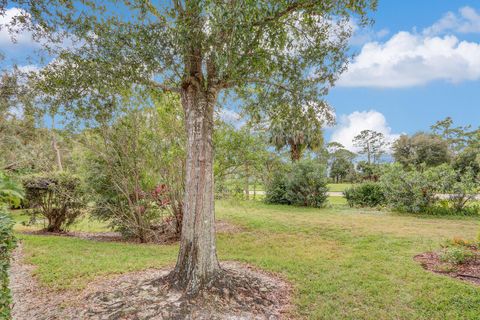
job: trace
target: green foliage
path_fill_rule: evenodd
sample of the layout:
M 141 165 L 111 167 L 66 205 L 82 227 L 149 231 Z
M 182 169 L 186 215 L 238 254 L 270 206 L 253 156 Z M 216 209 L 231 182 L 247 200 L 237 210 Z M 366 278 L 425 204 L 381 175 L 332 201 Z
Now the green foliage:
M 258 132 L 253 130 L 247 126 L 237 129 L 233 126 L 218 119 L 215 123 L 214 142 L 215 149 L 214 154 L 214 172 L 216 193 L 216 197 L 221 198 L 229 197 L 244 198 L 248 198 L 249 186 L 258 182 L 264 183 L 268 180 L 277 159 L 273 152 L 269 151 L 266 143 L 266 139 Z
M 46 231 L 55 232 L 64 231 L 82 214 L 82 210 L 85 206 L 83 197 L 84 193 L 80 178 L 68 172 L 49 172 L 47 173 L 35 174 L 23 177 L 23 183 L 26 193 L 26 199 L 30 208 L 30 213 L 34 215 L 38 213 L 44 217 L 47 221 Z
M 8 270 L 10 265 L 11 253 L 15 246 L 15 240 L 12 229 L 13 221 L 8 216 L 4 207 L 0 207 L 0 319 L 10 319 L 10 315 L 11 299 L 9 287 Z
M 405 171 L 401 165 L 397 163 L 386 167 L 380 179 L 381 184 L 387 203 L 394 209 L 399 211 L 416 213 L 425 212 L 434 204 L 436 200 L 435 195 L 438 185 L 430 179 L 423 173 L 418 171 Z
M 290 204 L 299 206 L 318 207 L 323 207 L 327 199 L 327 187 L 324 169 L 318 162 L 311 160 L 302 160 L 293 164 L 290 171 L 287 173 L 280 172 L 275 175 L 271 182 L 267 185 L 266 196 L 267 203 Z
M 294 164 L 292 170 L 289 181 L 288 180 L 286 197 L 291 204 L 300 206 L 317 207 L 322 207 L 325 205 L 327 198 L 327 191 L 328 191 L 324 168 L 312 160 L 305 160 Z
M 387 140 L 386 142 L 385 137 L 382 133 L 371 130 L 362 130 L 353 140 L 354 146 L 359 147 L 360 149 L 359 153 L 367 155 L 367 162 L 369 165 L 373 163 L 374 164 L 378 162 L 383 154 L 386 152 Z
M 447 198 L 439 201 L 437 205 L 428 210 L 432 213 L 441 214 L 476 215 L 480 213 L 480 207 L 472 202 L 474 200 L 480 189 L 480 185 L 472 170 L 468 168 L 462 172 L 461 171 L 457 171 L 449 165 L 445 164 L 434 168 L 431 168 L 424 173 L 426 179 L 435 184 L 438 192 L 447 195 Z
M 346 149 L 342 144 L 335 142 L 331 142 L 326 147 L 328 154 L 328 162 L 330 166 L 329 173 L 330 177 L 337 183 L 347 180 L 352 181 L 355 176 L 355 170 L 353 160 L 355 158 L 356 154 Z
M 431 167 L 450 162 L 450 155 L 449 146 L 447 142 L 439 136 L 432 134 L 428 134 L 420 132 L 410 137 L 406 135 L 402 135 L 398 140 L 396 140 L 393 146 L 393 155 L 396 161 L 400 163 L 405 167 L 413 166 L 419 169 L 423 165 Z
M 435 124 L 430 127 L 432 131 L 436 136 L 440 137 L 447 142 L 449 148 L 453 153 L 457 154 L 464 149 L 466 145 L 470 143 L 471 136 L 477 133 L 474 131 L 469 131 L 472 126 L 463 126 L 454 127 L 453 123 L 453 119 L 450 117 L 446 117 L 445 119 L 437 121 Z
M 470 249 L 464 246 L 454 246 L 443 249 L 440 255 L 440 261 L 447 262 L 456 265 L 464 264 L 476 258 L 475 253 Z
M 290 201 L 286 197 L 288 181 L 287 173 L 278 170 L 268 184 L 266 189 L 266 193 L 265 202 L 272 204 L 290 204 Z
M 178 99 L 164 96 L 158 98 L 156 107 L 145 106 L 141 95 L 132 95 L 122 104 L 123 112 L 112 122 L 102 123 L 98 129 L 90 131 L 85 135 L 86 145 L 83 167 L 91 196 L 95 201 L 92 213 L 94 217 L 110 223 L 112 228 L 122 233 L 125 237 L 137 239 L 142 242 L 154 241 L 167 233 L 174 237 L 179 235 L 183 216 L 183 207 L 185 163 L 185 132 L 183 124 L 183 115 Z
M 366 161 L 359 161 L 357 164 L 356 168 L 358 172 L 357 179 L 361 181 L 366 180 L 374 181 L 378 181 L 382 173 L 382 166 L 378 164 L 373 163 L 369 163 Z
M 11 253 L 14 248 L 16 243 L 12 228 L 13 226 L 13 222 L 8 214 L 8 206 L 19 204 L 23 197 L 23 192 L 20 186 L 11 180 L 0 171 L 0 319 L 11 319 L 11 297 L 9 287 L 8 270 L 10 265 Z
M 19 207 L 24 196 L 24 192 L 20 184 L 17 183 L 9 177 L 0 171 L 0 204 L 5 205 L 12 207 Z
M 312 109 L 304 110 L 303 106 L 292 107 L 280 107 L 273 110 L 269 115 L 267 132 L 269 136 L 269 140 L 279 151 L 285 147 L 289 148 L 290 156 L 292 162 L 300 160 L 305 150 L 317 150 L 323 143 L 323 132 L 324 120 L 320 119 L 313 114 L 308 114 L 314 112 Z M 331 113 L 326 113 L 326 118 L 329 122 L 333 117 Z
M 468 171 L 472 171 L 473 175 L 478 179 L 480 179 L 480 154 L 478 146 L 473 147 L 473 146 L 465 149 L 459 154 L 454 158 L 452 165 L 455 170 L 461 174 L 463 174 Z
M 352 186 L 344 191 L 344 195 L 350 207 L 373 207 L 380 206 L 385 204 L 385 197 L 381 185 L 378 183 L 367 182 L 359 185 Z
M 472 216 L 480 214 L 480 207 L 473 201 L 480 188 L 479 183 L 474 176 L 470 169 L 463 174 L 454 170 L 450 165 L 446 164 L 426 169 L 424 165 L 420 168 L 423 170 L 406 170 L 399 162 L 386 167 L 380 181 L 385 195 L 386 201 L 394 210 L 416 213 L 426 213 L 436 215 L 465 215 Z

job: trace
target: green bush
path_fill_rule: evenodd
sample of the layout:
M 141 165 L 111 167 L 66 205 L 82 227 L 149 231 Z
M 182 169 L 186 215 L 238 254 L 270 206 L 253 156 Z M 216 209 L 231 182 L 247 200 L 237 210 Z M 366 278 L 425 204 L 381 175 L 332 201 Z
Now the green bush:
M 66 172 L 53 172 L 49 173 L 37 174 L 24 177 L 23 183 L 26 193 L 26 197 L 30 209 L 29 214 L 39 214 L 46 218 L 48 224 L 45 231 L 56 232 L 65 230 L 69 226 L 81 215 L 81 209 L 84 208 L 82 187 L 80 179 Z
M 286 199 L 293 205 L 313 207 L 322 207 L 326 203 L 327 197 L 327 191 L 328 191 L 324 169 L 321 165 L 311 160 L 303 160 L 305 161 L 300 161 L 294 164 L 287 183 Z
M 443 250 L 440 255 L 440 259 L 441 261 L 450 263 L 456 265 L 463 264 L 468 262 L 476 258 L 476 256 L 474 252 L 467 248 L 462 246 L 454 246 L 443 249 Z
M 0 208 L 0 280 L 1 284 L 0 293 L 0 319 L 10 319 L 11 297 L 9 287 L 8 271 L 10 264 L 11 252 L 14 248 L 16 243 L 13 234 L 13 229 L 12 231 L 13 224 L 12 220 L 8 216 L 5 208 Z
M 434 205 L 437 200 L 435 195 L 438 188 L 438 183 L 429 179 L 427 175 L 423 172 L 414 170 L 410 171 L 405 170 L 400 164 L 394 164 L 386 167 L 380 179 L 380 183 L 385 196 L 386 201 L 389 206 L 398 211 L 416 213 L 426 212 L 430 207 Z
M 327 199 L 327 185 L 323 167 L 314 161 L 310 160 L 305 160 L 297 162 L 293 165 L 288 173 L 281 172 L 277 172 L 270 183 L 266 187 L 266 203 L 287 204 L 301 206 L 318 207 L 322 207 L 325 203 Z
M 379 206 L 385 204 L 385 197 L 381 185 L 377 183 L 370 182 L 366 182 L 359 185 L 354 186 L 345 190 L 344 195 L 350 207 L 374 207 Z
M 476 216 L 480 215 L 480 206 L 476 204 L 472 204 L 468 206 L 464 206 L 460 208 L 456 207 L 457 206 L 452 205 L 451 201 L 447 199 L 448 200 L 441 200 L 437 202 L 433 205 L 426 209 L 425 213 L 433 215 L 442 215 L 447 216 L 445 215 L 468 216 Z
M 83 159 L 83 164 L 89 195 L 93 201 L 92 216 L 109 223 L 113 230 L 120 231 L 125 238 L 134 238 L 141 242 L 151 242 L 170 237 L 179 237 L 182 228 L 185 172 L 185 134 L 182 121 L 183 113 L 177 99 L 161 99 L 159 106 L 151 107 L 143 104 L 139 101 L 140 97 L 135 96 L 131 106 L 123 106 L 125 114 L 110 123 L 105 123 L 97 130 L 90 132 L 85 144 L 86 148 Z
M 12 229 L 13 225 L 13 222 L 8 215 L 8 206 L 18 206 L 23 198 L 23 191 L 18 184 L 0 172 L 0 319 L 11 319 L 11 297 L 9 287 L 8 270 L 10 265 L 11 253 L 16 244 Z
M 266 189 L 266 193 L 265 202 L 272 204 L 291 204 L 289 200 L 286 198 L 287 188 L 288 181 L 287 174 L 283 172 L 278 172 L 274 174 L 274 175 L 271 181 L 267 184 Z

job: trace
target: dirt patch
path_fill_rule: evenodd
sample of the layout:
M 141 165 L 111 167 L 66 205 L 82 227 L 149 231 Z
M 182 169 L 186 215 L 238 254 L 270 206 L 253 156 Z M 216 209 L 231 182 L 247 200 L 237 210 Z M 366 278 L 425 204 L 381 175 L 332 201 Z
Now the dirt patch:
M 13 310 L 12 315 L 14 319 L 24 320 L 29 319 L 66 319 L 63 314 L 60 306 L 73 297 L 73 293 L 65 292 L 61 293 L 46 289 L 41 287 L 32 275 L 35 268 L 36 267 L 22 263 L 23 259 L 23 255 L 21 243 L 13 253 L 13 258 L 10 270 L 10 286 L 13 298 Z
M 241 227 L 224 220 L 216 220 L 215 226 L 217 234 L 218 233 L 238 233 L 243 231 L 244 229 Z
M 427 252 L 418 255 L 414 257 L 414 260 L 420 263 L 423 268 L 432 272 L 445 275 L 471 283 L 480 286 L 480 259 L 475 259 L 467 262 L 463 264 L 455 265 L 441 261 L 439 254 L 435 252 Z
M 182 293 L 171 288 L 165 281 L 170 269 L 152 269 L 120 275 L 114 278 L 100 279 L 90 283 L 84 291 L 53 291 L 40 286 L 32 276 L 34 267 L 23 264 L 21 247 L 15 251 L 11 271 L 11 286 L 14 300 L 13 317 L 18 320 L 75 319 L 214 319 L 288 319 L 291 309 L 290 299 L 291 287 L 287 282 L 274 275 L 243 264 L 232 262 L 221 263 L 226 277 L 233 286 L 205 293 L 194 299 L 186 299 Z

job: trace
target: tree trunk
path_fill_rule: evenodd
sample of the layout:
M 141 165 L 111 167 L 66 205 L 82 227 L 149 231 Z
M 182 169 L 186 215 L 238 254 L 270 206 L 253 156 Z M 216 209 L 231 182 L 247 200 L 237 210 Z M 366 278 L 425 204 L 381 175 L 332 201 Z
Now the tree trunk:
M 186 295 L 194 295 L 211 283 L 221 271 L 216 254 L 214 204 L 213 153 L 213 120 L 214 106 L 216 99 L 216 93 L 206 92 L 192 85 L 188 85 L 181 91 L 181 99 L 185 114 L 187 137 L 186 179 L 184 202 L 184 212 L 178 259 L 172 275 L 173 285 L 185 291 Z
M 245 179 L 244 183 L 245 183 L 244 187 L 246 200 L 249 200 L 249 167 L 248 162 L 246 162 L 245 167 Z
M 59 148 L 58 147 L 56 138 L 55 133 L 53 133 L 52 140 L 52 146 L 55 153 L 56 159 L 57 168 L 59 171 L 63 171 L 63 167 L 61 157 L 61 152 Z
M 291 144 L 291 158 L 292 162 L 296 162 L 296 161 L 300 160 L 301 154 L 299 146 L 296 144 Z

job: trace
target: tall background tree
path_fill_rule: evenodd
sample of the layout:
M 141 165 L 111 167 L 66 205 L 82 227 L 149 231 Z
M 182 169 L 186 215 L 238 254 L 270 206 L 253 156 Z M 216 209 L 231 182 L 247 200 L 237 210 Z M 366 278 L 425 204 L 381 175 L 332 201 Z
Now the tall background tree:
M 403 135 L 395 141 L 392 147 L 394 159 L 406 167 L 411 166 L 415 166 L 418 168 L 423 164 L 429 167 L 438 165 L 449 162 L 451 157 L 448 142 L 436 135 L 419 132 L 411 136 Z
M 300 106 L 295 107 L 280 107 L 272 112 L 274 113 L 269 116 L 267 130 L 270 142 L 279 150 L 288 147 L 292 163 L 300 160 L 305 150 L 308 149 L 314 151 L 319 149 L 323 144 L 323 128 L 325 124 L 333 122 L 333 116 L 331 112 L 323 112 L 320 114 L 313 114 L 314 110 Z M 308 111 L 312 114 L 307 114 Z
M 171 276 L 172 284 L 190 294 L 196 294 L 203 288 L 211 286 L 226 275 L 217 261 L 214 227 L 213 160 L 213 115 L 219 96 L 236 97 L 245 100 L 246 112 L 258 118 L 276 108 L 297 108 L 301 106 L 312 111 L 305 114 L 325 114 L 331 110 L 323 98 L 346 66 L 348 58 L 348 40 L 351 33 L 350 22 L 353 16 L 362 24 L 368 23 L 367 13 L 376 7 L 376 0 L 340 0 L 226 1 L 174 0 L 170 3 L 155 4 L 144 0 L 115 1 L 55 0 L 17 0 L 11 2 L 23 9 L 21 18 L 11 20 L 32 30 L 56 55 L 57 59 L 44 68 L 39 76 L 39 87 L 46 96 L 69 112 L 74 112 L 77 116 L 96 117 L 110 115 L 118 92 L 132 85 L 177 93 L 180 97 L 185 116 L 185 125 L 187 134 L 184 215 L 180 248 L 176 266 Z M 60 45 L 66 38 L 70 42 L 70 46 Z
M 367 155 L 367 162 L 369 165 L 373 163 L 374 164 L 378 162 L 383 154 L 386 152 L 387 142 L 383 134 L 372 130 L 362 130 L 358 135 L 354 137 L 353 142 L 354 146 L 360 148 L 359 153 Z
M 353 161 L 356 156 L 356 154 L 348 150 L 341 144 L 337 142 L 332 142 L 327 144 L 326 148 L 328 152 L 328 157 L 329 169 L 330 177 L 337 183 L 341 182 L 349 176 L 351 181 L 353 178 L 355 173 L 355 169 Z

